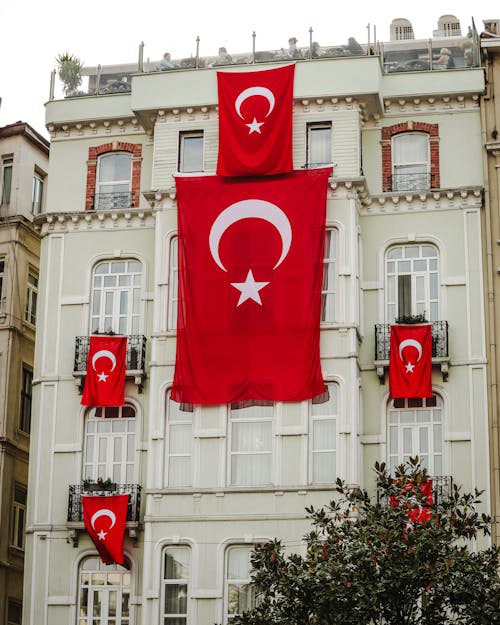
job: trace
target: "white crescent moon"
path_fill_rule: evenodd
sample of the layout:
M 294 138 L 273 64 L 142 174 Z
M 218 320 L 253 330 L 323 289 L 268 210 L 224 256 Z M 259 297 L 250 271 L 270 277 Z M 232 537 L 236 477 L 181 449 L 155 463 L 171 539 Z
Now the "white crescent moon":
M 405 347 L 411 346 L 416 348 L 418 352 L 418 356 L 417 363 L 420 359 L 422 354 L 422 347 L 420 343 L 414 339 L 406 339 L 401 342 L 399 346 L 399 355 L 401 360 L 403 360 L 402 353 Z
M 281 237 L 282 243 L 282 252 L 280 258 L 273 268 L 276 269 L 284 260 L 290 248 L 292 237 L 292 232 L 290 223 L 286 215 L 279 207 L 265 200 L 251 199 L 239 201 L 231 205 L 221 212 L 212 225 L 209 236 L 209 245 L 212 256 L 217 265 L 223 270 L 227 271 L 219 257 L 219 246 L 220 240 L 227 228 L 238 221 L 248 218 L 256 218 L 264 220 L 272 224 L 278 231 Z
M 275 104 L 275 98 L 273 92 L 269 89 L 264 87 L 254 86 L 256 87 L 251 87 L 244 90 L 239 94 L 235 102 L 235 108 L 237 113 L 241 119 L 244 119 L 240 109 L 244 101 L 250 97 L 255 96 L 262 96 L 268 100 L 269 105 L 269 109 L 265 117 L 268 117 L 274 108 Z
M 108 358 L 111 362 L 112 363 L 112 367 L 111 371 L 113 371 L 116 365 L 116 360 L 115 356 L 111 351 L 107 350 L 99 350 L 93 355 L 92 360 L 92 366 L 95 371 L 95 363 L 99 358 L 104 357 Z
M 111 524 L 109 528 L 110 529 L 113 527 L 116 521 L 116 517 L 114 513 L 109 509 L 101 509 L 94 513 L 94 514 L 91 519 L 91 525 L 94 530 L 95 530 L 95 528 L 94 524 L 96 520 L 102 516 L 107 516 L 111 520 Z

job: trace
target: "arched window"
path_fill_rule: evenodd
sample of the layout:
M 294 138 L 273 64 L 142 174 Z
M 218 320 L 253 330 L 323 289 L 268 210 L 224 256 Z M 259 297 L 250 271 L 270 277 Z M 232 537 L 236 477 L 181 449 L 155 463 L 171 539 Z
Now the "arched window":
M 388 459 L 391 472 L 393 473 L 396 466 L 407 461 L 411 457 L 418 456 L 429 472 L 431 476 L 442 476 L 444 468 L 443 457 L 443 403 L 441 397 L 437 395 L 430 398 L 422 399 L 391 399 L 388 408 Z
M 225 581 L 225 617 L 224 622 L 227 624 L 232 622 L 235 617 L 251 609 L 256 606 L 256 590 L 251 582 L 250 575 L 251 570 L 250 557 L 254 546 L 230 546 L 226 552 Z
M 430 189 L 430 164 L 429 135 L 424 133 L 411 132 L 395 135 L 392 139 L 392 191 L 407 190 L 421 190 Z
M 398 317 L 424 314 L 428 321 L 437 321 L 439 317 L 439 274 L 438 251 L 435 246 L 427 244 L 416 244 L 414 245 L 403 245 L 391 247 L 386 254 L 386 320 L 391 323 Z
M 190 580 L 190 571 L 191 567 L 190 558 L 190 548 L 183 546 L 173 546 L 165 549 L 163 556 L 162 595 L 162 599 L 161 603 L 162 609 L 162 625 L 186 625 L 188 621 Z
M 192 468 L 193 426 L 193 405 L 183 405 L 181 410 L 181 404 L 170 400 L 170 390 L 168 390 L 166 400 L 167 404 L 166 409 L 166 425 L 167 429 L 165 458 L 166 458 L 165 469 L 166 473 L 164 482 L 168 487 L 175 488 L 190 487 L 193 485 Z
M 95 266 L 92 279 L 91 328 L 91 333 L 102 333 L 111 331 L 117 334 L 126 335 L 140 334 L 142 314 L 141 305 L 142 271 L 141 263 L 135 260 L 114 260 L 101 262 Z
M 80 565 L 79 580 L 78 614 L 77 619 L 78 625 L 132 625 L 133 621 L 130 609 L 131 583 L 131 572 L 120 565 L 104 565 L 97 556 L 85 558 Z
M 102 155 L 98 158 L 95 200 L 94 207 L 96 209 L 129 208 L 131 204 L 132 154 L 115 152 Z
M 120 407 L 104 407 L 92 408 L 87 411 L 85 422 L 84 458 L 83 467 L 83 478 L 95 481 L 99 478 L 105 480 L 110 478 L 112 482 L 122 484 L 134 483 L 136 438 L 136 414 L 133 406 L 126 404 Z
M 311 483 L 334 483 L 337 476 L 336 466 L 337 446 L 338 388 L 337 383 L 327 383 L 329 400 L 322 403 L 314 403 L 311 399 L 310 406 L 310 471 Z

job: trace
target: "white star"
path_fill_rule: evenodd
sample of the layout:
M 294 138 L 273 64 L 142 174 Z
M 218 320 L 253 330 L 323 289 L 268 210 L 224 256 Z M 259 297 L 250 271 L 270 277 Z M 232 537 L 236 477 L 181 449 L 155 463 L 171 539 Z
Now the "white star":
M 249 124 L 244 124 L 249 127 L 249 134 L 251 134 L 254 132 L 261 134 L 261 132 L 260 127 L 265 123 L 263 122 L 257 122 L 256 118 L 254 116 L 253 122 Z
M 409 373 L 413 373 L 413 372 L 415 365 L 414 365 L 410 362 L 409 361 L 406 365 L 406 371 Z
M 102 530 L 100 531 L 99 531 L 97 535 L 98 535 L 99 540 L 105 540 L 105 538 L 107 534 L 107 532 L 105 532 Z
M 98 374 L 98 379 L 99 383 L 101 381 L 106 382 L 107 380 L 108 374 L 107 376 L 104 372 L 100 372 L 102 373 Z
M 248 299 L 252 299 L 260 305 L 262 305 L 261 299 L 259 293 L 260 290 L 270 283 L 268 282 L 255 282 L 251 269 L 249 269 L 245 282 L 239 283 L 231 283 L 237 290 L 241 291 L 241 293 L 237 306 L 239 306 Z

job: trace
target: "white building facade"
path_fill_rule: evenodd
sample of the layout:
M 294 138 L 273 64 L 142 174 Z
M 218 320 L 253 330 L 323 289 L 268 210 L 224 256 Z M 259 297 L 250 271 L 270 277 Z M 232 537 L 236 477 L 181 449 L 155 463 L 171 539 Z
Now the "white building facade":
M 322 367 L 330 398 L 326 403 L 281 403 L 243 408 L 226 405 L 182 407 L 169 399 L 175 360 L 177 296 L 177 262 L 175 173 L 215 173 L 218 145 L 216 67 L 199 67 L 128 74 L 127 91 L 50 101 L 47 106 L 47 127 L 51 133 L 50 184 L 46 212 L 37 219 L 42 236 L 39 314 L 35 368 L 24 615 L 24 625 L 158 624 L 183 625 L 228 623 L 254 601 L 249 581 L 249 558 L 253 544 L 279 536 L 290 551 L 301 549 L 301 538 L 308 528 L 305 507 L 331 501 L 336 477 L 373 490 L 372 464 L 380 459 L 394 466 L 418 454 L 444 489 L 453 481 L 488 491 L 486 372 L 481 251 L 482 168 L 479 98 L 485 86 L 482 69 L 465 66 L 451 70 L 391 71 L 380 55 L 334 56 L 297 60 L 293 116 L 295 169 L 333 163 L 335 167 L 328 189 L 321 336 Z M 424 314 L 433 325 L 433 398 L 426 400 L 390 400 L 388 385 L 388 331 L 396 317 Z M 102 565 L 82 523 L 79 494 L 99 478 L 111 480 L 116 491 L 132 493 L 125 544 L 129 568 Z M 129 336 L 125 407 L 86 409 L 79 404 L 90 334 L 111 331 Z M 273 68 L 271 63 L 233 65 L 231 72 Z

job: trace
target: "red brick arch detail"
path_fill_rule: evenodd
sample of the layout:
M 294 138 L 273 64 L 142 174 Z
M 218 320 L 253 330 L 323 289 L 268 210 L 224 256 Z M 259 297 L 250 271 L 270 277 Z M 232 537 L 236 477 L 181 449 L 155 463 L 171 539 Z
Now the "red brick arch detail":
M 439 135 L 439 125 L 413 121 L 409 121 L 382 128 L 382 188 L 383 192 L 388 192 L 392 191 L 392 186 L 391 182 L 392 174 L 392 145 L 391 140 L 393 136 L 401 133 L 412 132 L 423 132 L 429 134 L 430 154 L 430 162 L 431 188 L 440 188 Z
M 89 147 L 88 153 L 85 209 L 90 211 L 93 207 L 96 184 L 97 158 L 105 153 L 120 152 L 128 152 L 132 154 L 132 178 L 131 182 L 132 204 L 136 209 L 139 205 L 140 189 L 140 181 L 142 154 L 142 145 L 128 142 L 110 142 L 97 146 Z

